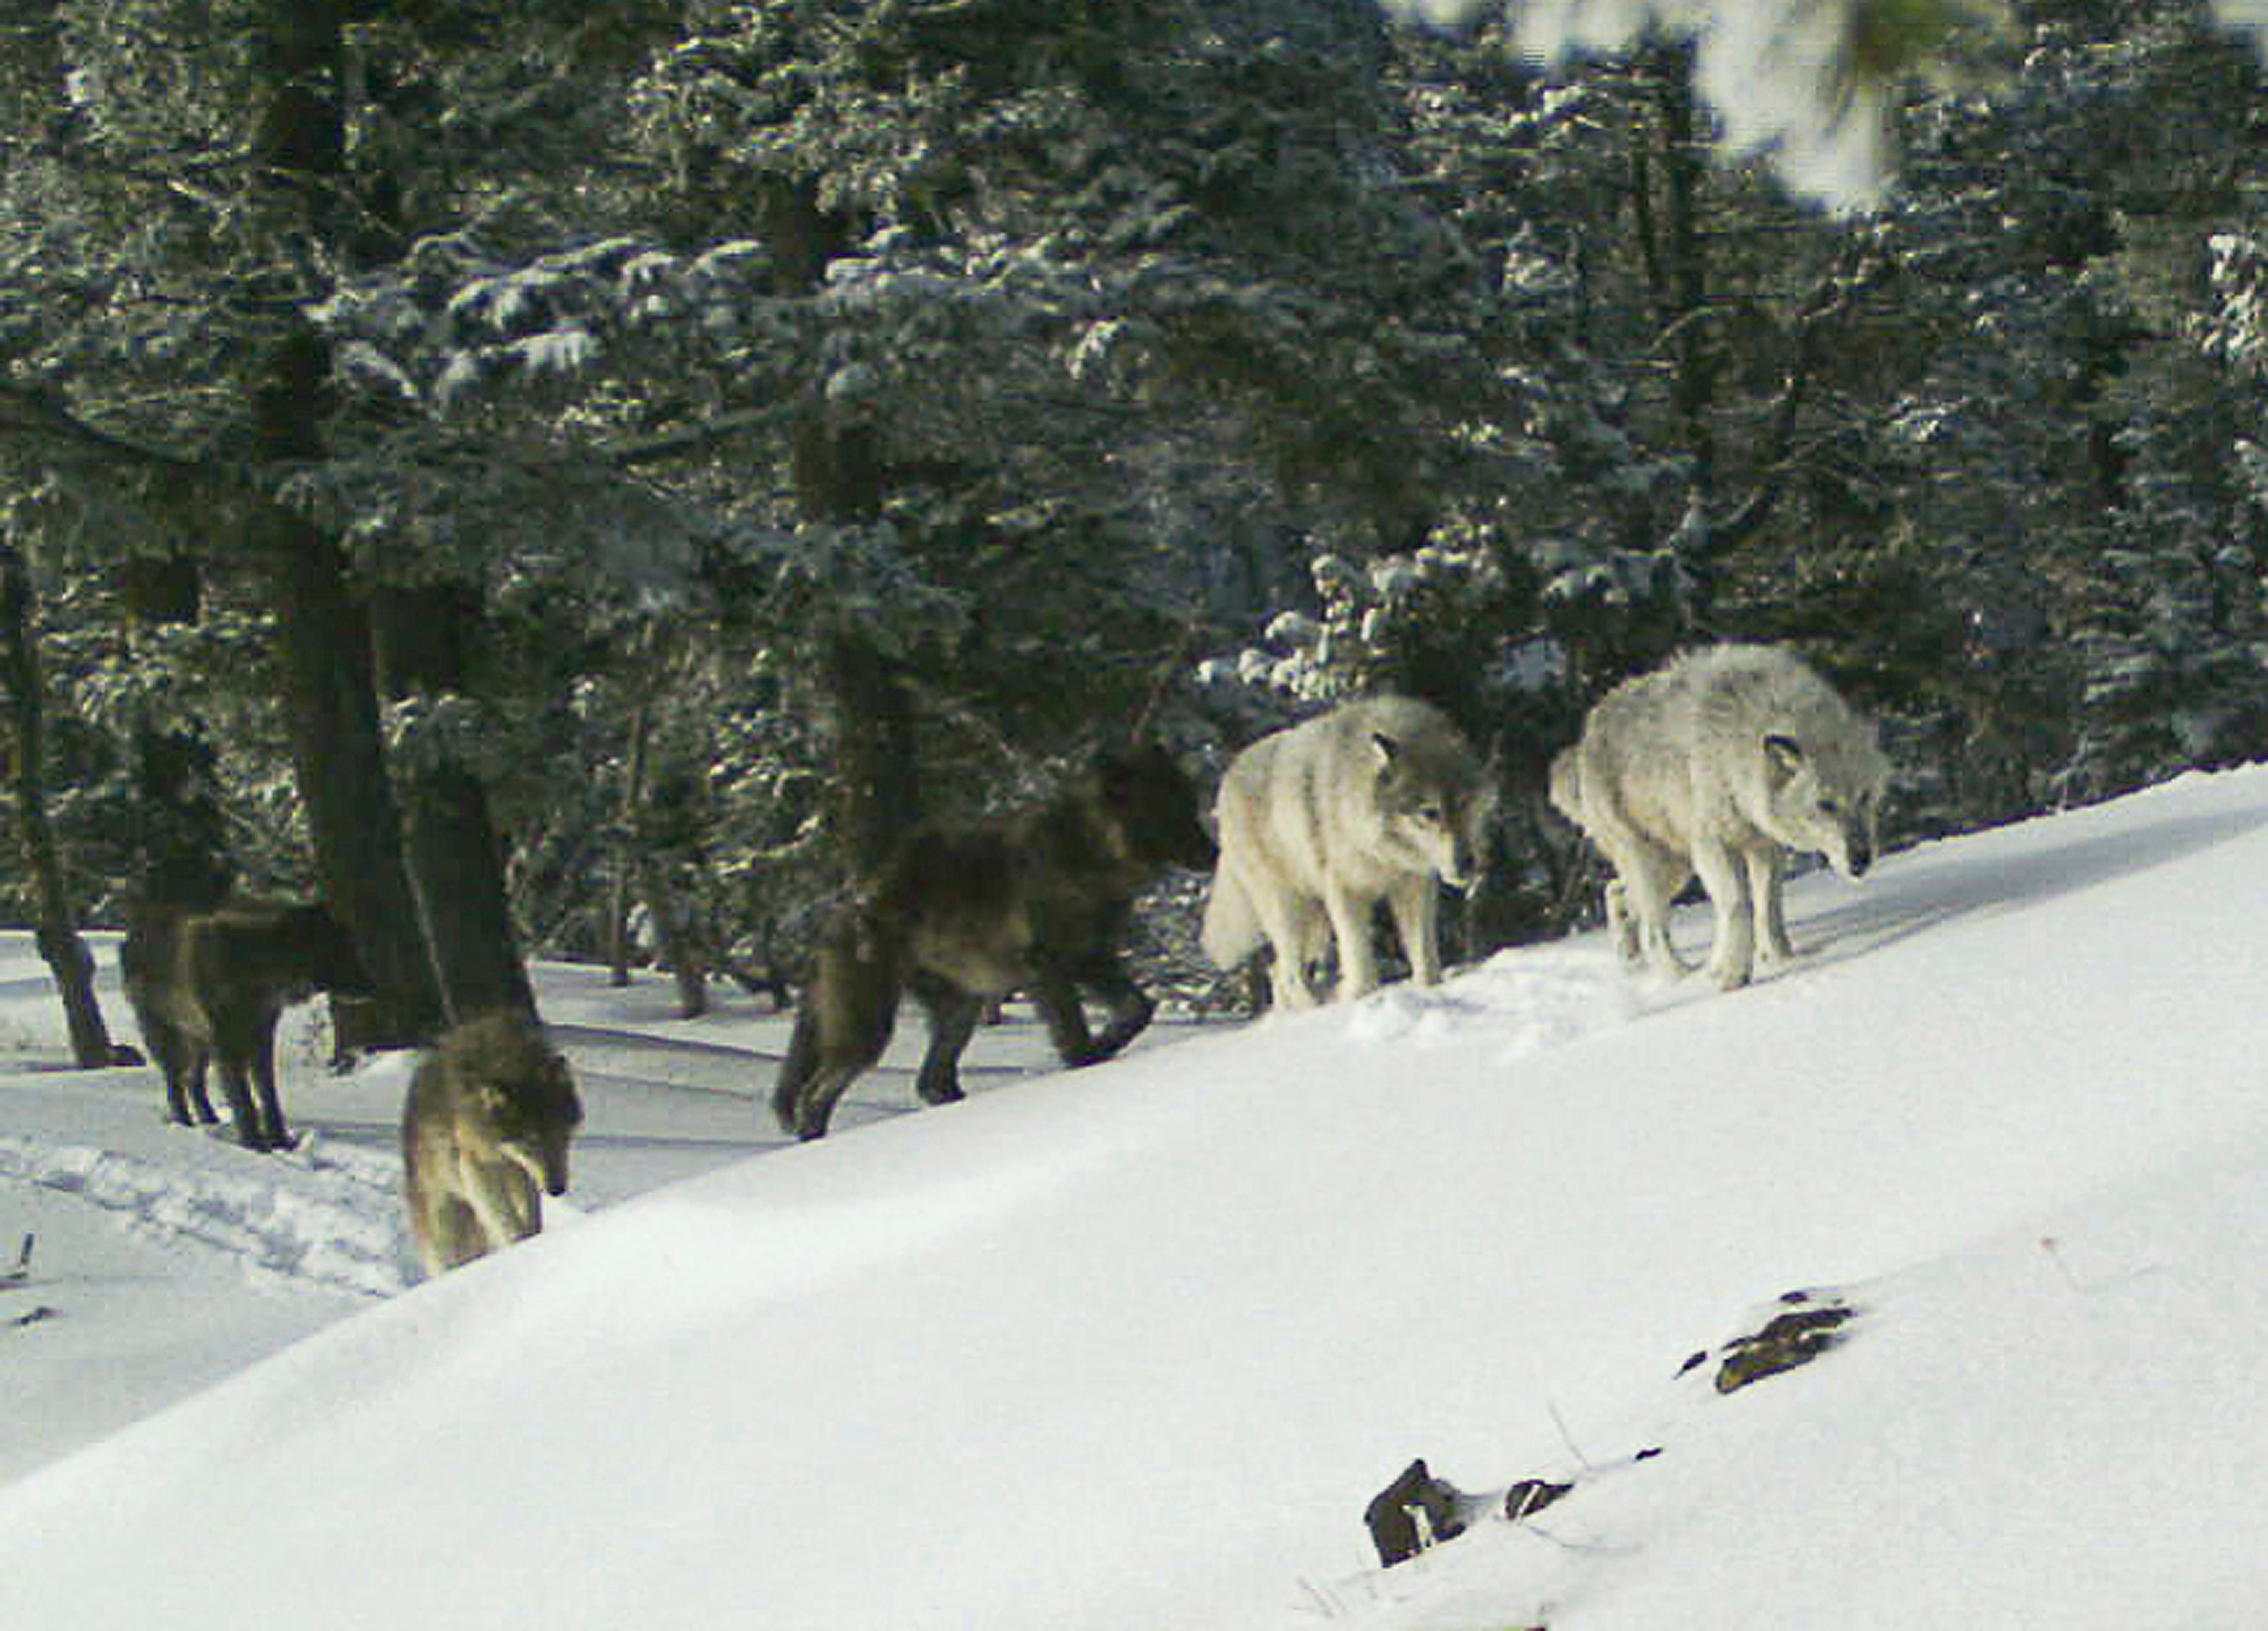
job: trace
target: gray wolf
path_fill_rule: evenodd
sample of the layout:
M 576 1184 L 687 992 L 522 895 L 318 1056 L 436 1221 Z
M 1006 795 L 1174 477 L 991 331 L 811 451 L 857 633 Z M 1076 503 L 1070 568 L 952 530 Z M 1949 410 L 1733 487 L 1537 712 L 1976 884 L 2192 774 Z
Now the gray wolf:
M 283 1009 L 320 991 L 368 995 L 372 985 L 345 928 L 324 906 L 239 900 L 205 908 L 151 902 L 135 907 L 119 956 L 124 988 L 151 1056 L 164 1072 L 170 1118 L 180 1125 L 210 1125 L 217 1120 L 205 1088 L 208 1063 L 217 1059 L 238 1138 L 249 1149 L 281 1149 L 291 1144 L 275 1081 L 274 1032 Z
M 1605 897 L 1609 929 L 1624 958 L 1675 975 L 1685 970 L 1668 940 L 1668 909 L 1686 882 L 1697 875 L 1714 907 L 1715 932 L 1707 972 L 1719 985 L 1733 989 L 1793 958 L 1781 904 L 1786 851 L 1818 852 L 1845 877 L 1860 878 L 1876 858 L 1878 810 L 1890 772 L 1874 729 L 1800 659 L 1783 647 L 1727 644 L 1686 653 L 1655 672 L 1625 681 L 1593 706 L 1579 742 L 1553 762 L 1550 801 L 1589 836 L 1616 870 Z
M 902 993 L 909 990 L 927 1012 L 931 1037 L 916 1083 L 922 1102 L 936 1105 L 961 1098 L 956 1066 L 989 999 L 1029 989 L 1060 1058 L 1074 1068 L 1112 1058 L 1147 1025 L 1154 1006 L 1123 967 L 1116 950 L 1134 897 L 1168 864 L 1202 870 L 1215 860 L 1193 783 L 1161 747 L 1150 743 L 1104 756 L 1045 804 L 968 826 L 923 823 L 905 838 L 872 889 L 825 937 L 803 996 L 771 1103 L 782 1129 L 806 1140 L 823 1135 L 835 1104 L 851 1082 L 881 1056 Z M 1097 995 L 1109 1009 L 1104 1030 L 1091 1035 L 1080 1005 L 1082 990 Z
M 583 1116 L 568 1065 L 546 1042 L 533 1021 L 515 1012 L 497 1012 L 468 1022 L 449 1031 L 415 1072 L 405 1104 L 401 1127 L 406 1202 L 419 1256 L 430 1277 L 541 1231 L 542 1194 L 563 1195 L 569 1185 L 569 1143 Z
M 1432 985 L 1441 977 L 1437 925 L 1440 884 L 1469 890 L 1478 880 L 1494 798 L 1482 766 L 1466 741 L 1438 709 L 1405 697 L 1381 697 L 1356 702 L 1262 739 L 1236 756 L 1224 778 L 1216 808 L 1221 856 L 1206 906 L 1202 942 L 1217 966 L 1231 970 L 1267 942 L 1274 948 L 1273 993 L 1278 1007 L 1302 1007 L 1315 1002 L 1307 968 L 1322 953 L 1326 927 L 1336 940 L 1340 970 L 1337 998 L 1359 997 L 1378 985 L 1372 919 L 1380 899 L 1388 902 L 1415 980 Z

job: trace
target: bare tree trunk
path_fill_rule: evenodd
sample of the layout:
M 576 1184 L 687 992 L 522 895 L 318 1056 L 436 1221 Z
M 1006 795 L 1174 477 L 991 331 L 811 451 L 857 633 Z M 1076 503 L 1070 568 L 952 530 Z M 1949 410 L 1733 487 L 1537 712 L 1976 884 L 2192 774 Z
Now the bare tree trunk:
M 610 892 L 608 923 L 611 970 L 609 984 L 618 988 L 629 985 L 631 945 L 630 921 L 638 864 L 637 814 L 644 798 L 651 730 L 652 705 L 651 697 L 641 697 L 633 712 L 620 815 L 620 833 Z
M 38 949 L 52 971 L 63 1000 L 74 1059 L 83 1068 L 99 1068 L 126 1061 L 110 1040 L 94 990 L 95 963 L 77 931 L 47 807 L 43 767 L 44 702 L 33 637 L 32 590 L 25 564 L 13 544 L 0 543 L 0 674 L 4 674 L 14 735 L 12 787 L 25 861 L 33 878 L 39 900 Z

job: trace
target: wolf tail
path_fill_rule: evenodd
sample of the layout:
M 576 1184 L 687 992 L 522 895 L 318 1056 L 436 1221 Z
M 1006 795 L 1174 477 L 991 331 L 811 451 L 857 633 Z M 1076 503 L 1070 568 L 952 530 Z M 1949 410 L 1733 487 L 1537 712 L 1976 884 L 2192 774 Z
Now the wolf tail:
M 1222 970 L 1233 970 L 1258 950 L 1263 941 L 1260 925 L 1245 886 L 1224 867 L 1216 871 L 1210 890 L 1202 926 L 1202 944 L 1209 958 Z

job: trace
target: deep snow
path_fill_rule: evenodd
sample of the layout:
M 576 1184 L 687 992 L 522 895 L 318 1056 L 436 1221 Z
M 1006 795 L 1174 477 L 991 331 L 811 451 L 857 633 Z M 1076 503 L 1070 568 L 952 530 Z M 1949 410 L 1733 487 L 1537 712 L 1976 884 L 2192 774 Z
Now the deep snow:
M 1893 857 L 1860 889 L 1815 875 L 1790 891 L 1800 967 L 1735 994 L 1626 976 L 1592 937 L 1506 954 L 1440 987 L 1247 1027 L 1170 1027 L 1111 1066 L 1044 1075 L 1028 1023 L 982 1038 L 984 1090 L 962 1107 L 908 1114 L 902 1073 L 862 1082 L 837 1137 L 784 1149 L 755 1124 L 783 1022 L 746 1012 L 683 1025 L 653 984 L 613 993 L 591 970 L 542 970 L 543 1006 L 585 1074 L 577 1210 L 539 1240 L 409 1292 L 388 1153 L 401 1064 L 328 1080 L 303 1038 L 287 1097 L 310 1145 L 277 1159 L 159 1125 L 150 1072 L 58 1073 L 61 1022 L 11 985 L 0 1015 L 23 1067 L 0 1079 L 0 1245 L 38 1228 L 34 1284 L 1 1294 L 0 1355 L 0 1625 L 829 1627 L 1701 1627 L 2252 1626 L 2268 1570 L 2249 1543 L 2268 1452 L 2263 1022 L 2268 773 L 2246 771 Z M 1417 1455 L 1466 1488 L 1572 1477 L 1572 1496 L 1524 1524 L 1494 1523 L 1381 1574 L 1360 1521 L 1368 1496 Z M 1796 1287 L 1833 1290 L 1859 1310 L 1845 1340 L 1806 1368 L 1723 1397 L 1684 1358 L 1755 1327 Z

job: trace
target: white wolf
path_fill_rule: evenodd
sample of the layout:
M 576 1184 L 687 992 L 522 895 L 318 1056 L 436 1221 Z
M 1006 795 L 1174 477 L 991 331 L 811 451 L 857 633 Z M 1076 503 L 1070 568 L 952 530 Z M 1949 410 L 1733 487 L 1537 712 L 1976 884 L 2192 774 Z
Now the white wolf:
M 1322 954 L 1326 926 L 1335 937 L 1340 970 L 1337 998 L 1358 997 L 1378 985 L 1372 921 L 1378 900 L 1388 901 L 1415 979 L 1435 984 L 1442 972 L 1436 934 L 1440 884 L 1469 889 L 1477 880 L 1492 794 L 1470 746 L 1440 712 L 1412 698 L 1382 697 L 1353 703 L 1263 739 L 1239 753 L 1224 777 L 1216 804 L 1220 857 L 1206 907 L 1202 941 L 1216 965 L 1232 969 L 1258 949 L 1263 937 L 1274 948 L 1273 1000 L 1283 1009 L 1314 1005 L 1307 966 Z
M 1706 971 L 1721 987 L 1734 988 L 1793 958 L 1781 905 L 1785 851 L 1820 852 L 1845 877 L 1863 876 L 1875 858 L 1877 811 L 1890 771 L 1873 730 L 1800 659 L 1779 647 L 1727 644 L 1683 654 L 1656 672 L 1624 682 L 1593 707 L 1580 742 L 1553 761 L 1550 801 L 1587 832 L 1616 869 L 1605 901 L 1609 928 L 1625 961 L 1643 957 L 1666 973 L 1684 971 L 1668 940 L 1667 914 L 1675 893 L 1697 873 L 1714 905 L 1715 937 Z
M 401 1126 L 406 1200 L 419 1256 L 429 1278 L 537 1233 L 541 1229 L 541 1194 L 564 1195 L 569 1179 L 569 1143 L 582 1114 L 568 1065 L 545 1041 L 532 1020 L 501 1011 L 470 1021 L 450 1031 L 416 1069 L 407 1097 Z

